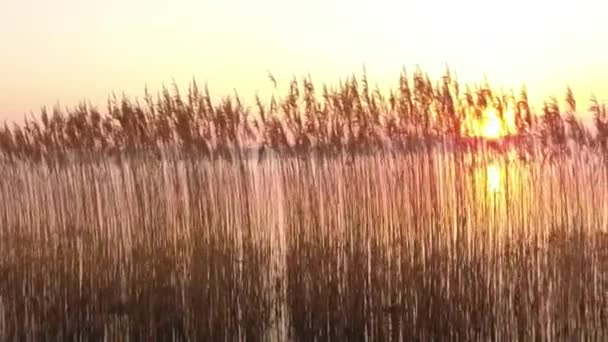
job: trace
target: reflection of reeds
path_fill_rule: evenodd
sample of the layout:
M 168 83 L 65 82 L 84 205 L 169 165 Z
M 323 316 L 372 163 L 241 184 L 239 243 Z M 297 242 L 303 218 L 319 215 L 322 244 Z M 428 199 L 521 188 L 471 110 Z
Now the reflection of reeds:
M 526 136 L 537 133 L 544 144 L 563 146 L 567 139 L 583 144 L 605 141 L 606 120 L 601 114 L 603 109 L 594 101 L 592 109 L 596 114 L 597 136 L 591 136 L 588 131 L 573 114 L 576 108 L 572 91 L 568 90 L 566 102 L 568 109 L 565 119 L 554 99 L 545 105 L 539 119 L 531 113 L 525 88 L 517 99 L 512 95 L 495 93 L 487 86 L 461 89 L 449 72 L 435 85 L 421 70 L 416 70 L 410 80 L 403 71 L 396 91 L 392 91 L 386 96 L 379 91 L 370 89 L 365 74 L 359 79 L 351 77 L 334 89 L 324 87 L 320 97 L 316 92 L 310 77 L 292 81 L 284 98 L 280 99 L 272 98 L 267 106 L 258 98 L 254 110 L 244 106 L 237 94 L 213 104 L 207 88 L 201 90 L 194 81 L 184 96 L 174 86 L 172 92 L 165 87 L 155 99 L 146 91 L 143 101 L 133 102 L 126 98 L 110 97 L 106 114 L 84 104 L 65 112 L 56 107 L 51 114 L 44 108 L 38 119 L 27 119 L 23 125 L 5 126 L 0 130 L 0 153 L 5 160 L 26 159 L 53 162 L 63 160 L 69 156 L 89 157 L 124 152 L 145 151 L 156 155 L 169 148 L 216 157 L 232 158 L 235 150 L 244 147 L 265 152 L 270 149 L 286 152 L 300 152 L 314 149 L 318 151 L 359 150 L 382 146 L 410 146 L 417 141 L 431 137 L 452 138 L 470 135 L 475 129 L 472 125 L 481 120 L 484 112 L 489 109 L 499 117 L 511 135 Z
M 429 150 L 414 152 L 271 158 L 234 163 L 197 158 L 123 159 L 119 162 L 70 163 L 56 170 L 44 164 L 18 163 L 2 166 L 0 189 L 0 333 L 1 339 L 87 339 L 127 335 L 136 340 L 185 338 L 196 340 L 321 339 L 353 340 L 504 339 L 510 340 L 603 339 L 608 335 L 608 241 L 606 233 L 608 196 L 602 189 L 608 186 L 607 169 L 602 157 L 594 152 L 558 156 L 553 161 L 525 161 L 502 154 Z M 485 165 L 489 160 L 501 170 L 500 192 L 488 192 Z

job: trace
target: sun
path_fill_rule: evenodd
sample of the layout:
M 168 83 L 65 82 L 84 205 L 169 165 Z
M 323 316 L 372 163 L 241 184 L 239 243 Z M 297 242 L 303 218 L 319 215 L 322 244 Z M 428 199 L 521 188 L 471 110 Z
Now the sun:
M 483 110 L 479 116 L 475 114 L 468 114 L 465 119 L 464 128 L 464 133 L 466 136 L 473 137 L 482 138 L 486 140 L 495 141 L 505 137 L 517 134 L 517 130 L 515 116 L 514 112 L 511 106 L 507 106 L 500 114 L 496 108 L 490 106 Z
M 491 109 L 486 111 L 486 114 L 481 129 L 481 134 L 485 139 L 495 140 L 500 138 L 505 135 L 504 133 L 502 121 L 496 114 L 494 110 Z

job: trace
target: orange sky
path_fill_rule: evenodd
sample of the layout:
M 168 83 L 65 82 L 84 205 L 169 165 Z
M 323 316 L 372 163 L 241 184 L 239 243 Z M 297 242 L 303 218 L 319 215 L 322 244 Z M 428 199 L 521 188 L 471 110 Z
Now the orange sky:
M 517 88 L 526 83 L 534 103 L 552 94 L 562 98 L 566 85 L 570 84 L 585 108 L 592 89 L 600 99 L 608 98 L 608 47 L 605 43 L 608 31 L 603 19 L 608 13 L 608 4 L 597 0 L 565 1 L 492 1 L 472 0 L 450 1 L 375 1 L 317 0 L 302 1 L 276 0 L 172 0 L 112 0 L 102 1 L 56 0 L 21 0 L 0 12 L 0 119 L 18 120 L 26 113 L 59 102 L 64 106 L 71 106 L 84 98 L 102 106 L 111 91 L 141 97 L 145 84 L 153 91 L 174 80 L 179 84 L 186 84 L 194 75 L 200 83 L 208 82 L 212 93 L 218 95 L 230 93 L 235 87 L 246 99 L 257 92 L 264 96 L 271 92 L 266 70 L 270 70 L 279 81 L 279 89 L 286 90 L 289 77 L 310 72 L 316 81 L 333 83 L 353 73 L 360 74 L 364 63 L 371 82 L 385 89 L 395 86 L 402 65 L 412 69 L 417 63 L 433 76 L 438 76 L 448 62 L 463 82 L 480 82 L 486 74 L 493 85 Z

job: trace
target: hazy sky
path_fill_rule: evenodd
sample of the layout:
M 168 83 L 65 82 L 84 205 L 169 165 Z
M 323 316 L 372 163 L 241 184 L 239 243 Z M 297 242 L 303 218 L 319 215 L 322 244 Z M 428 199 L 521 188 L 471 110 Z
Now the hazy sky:
M 36 111 L 43 105 L 71 106 L 84 99 L 103 106 L 110 91 L 141 97 L 145 84 L 154 92 L 174 79 L 178 84 L 186 84 L 194 75 L 200 83 L 207 82 L 213 94 L 222 95 L 237 89 L 242 95 L 269 95 L 271 86 L 265 70 L 270 70 L 279 81 L 279 88 L 285 91 L 289 77 L 310 72 L 314 80 L 332 83 L 354 72 L 360 74 L 365 63 L 371 83 L 379 83 L 382 89 L 394 86 L 402 66 L 420 65 L 433 76 L 437 76 L 448 62 L 461 81 L 481 81 L 486 74 L 492 84 L 518 88 L 523 83 L 527 84 L 533 100 L 539 101 L 551 93 L 562 97 L 566 84 L 570 84 L 585 106 L 592 90 L 601 98 L 608 98 L 608 26 L 604 23 L 608 12 L 608 2 L 599 0 L 557 1 L 515 0 L 511 1 L 463 0 L 456 1 L 256 0 L 113 0 L 97 1 L 75 0 L 20 0 L 4 4 L 0 17 L 0 119 L 20 119 L 25 112 Z

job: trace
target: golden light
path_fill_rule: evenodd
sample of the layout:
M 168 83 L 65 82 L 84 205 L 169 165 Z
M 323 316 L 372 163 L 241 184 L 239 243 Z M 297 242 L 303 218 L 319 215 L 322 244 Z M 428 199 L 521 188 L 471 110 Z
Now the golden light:
M 501 191 L 501 170 L 497 163 L 492 163 L 487 166 L 486 171 L 488 191 L 493 193 L 497 193 Z
M 467 113 L 464 123 L 464 133 L 466 136 L 483 138 L 489 140 L 497 140 L 504 137 L 517 134 L 515 115 L 511 105 L 507 105 L 500 116 L 494 107 L 489 107 L 482 111 L 481 115 L 477 115 L 473 113 Z
M 511 107 L 508 107 L 503 114 L 505 124 L 505 128 L 507 132 L 507 134 L 511 135 L 517 133 L 517 129 L 515 117 L 515 113 Z
M 490 109 L 486 111 L 485 119 L 482 125 L 481 132 L 483 137 L 487 139 L 493 139 L 491 140 L 497 139 L 503 136 L 504 134 L 501 120 L 496 114 L 494 110 Z

